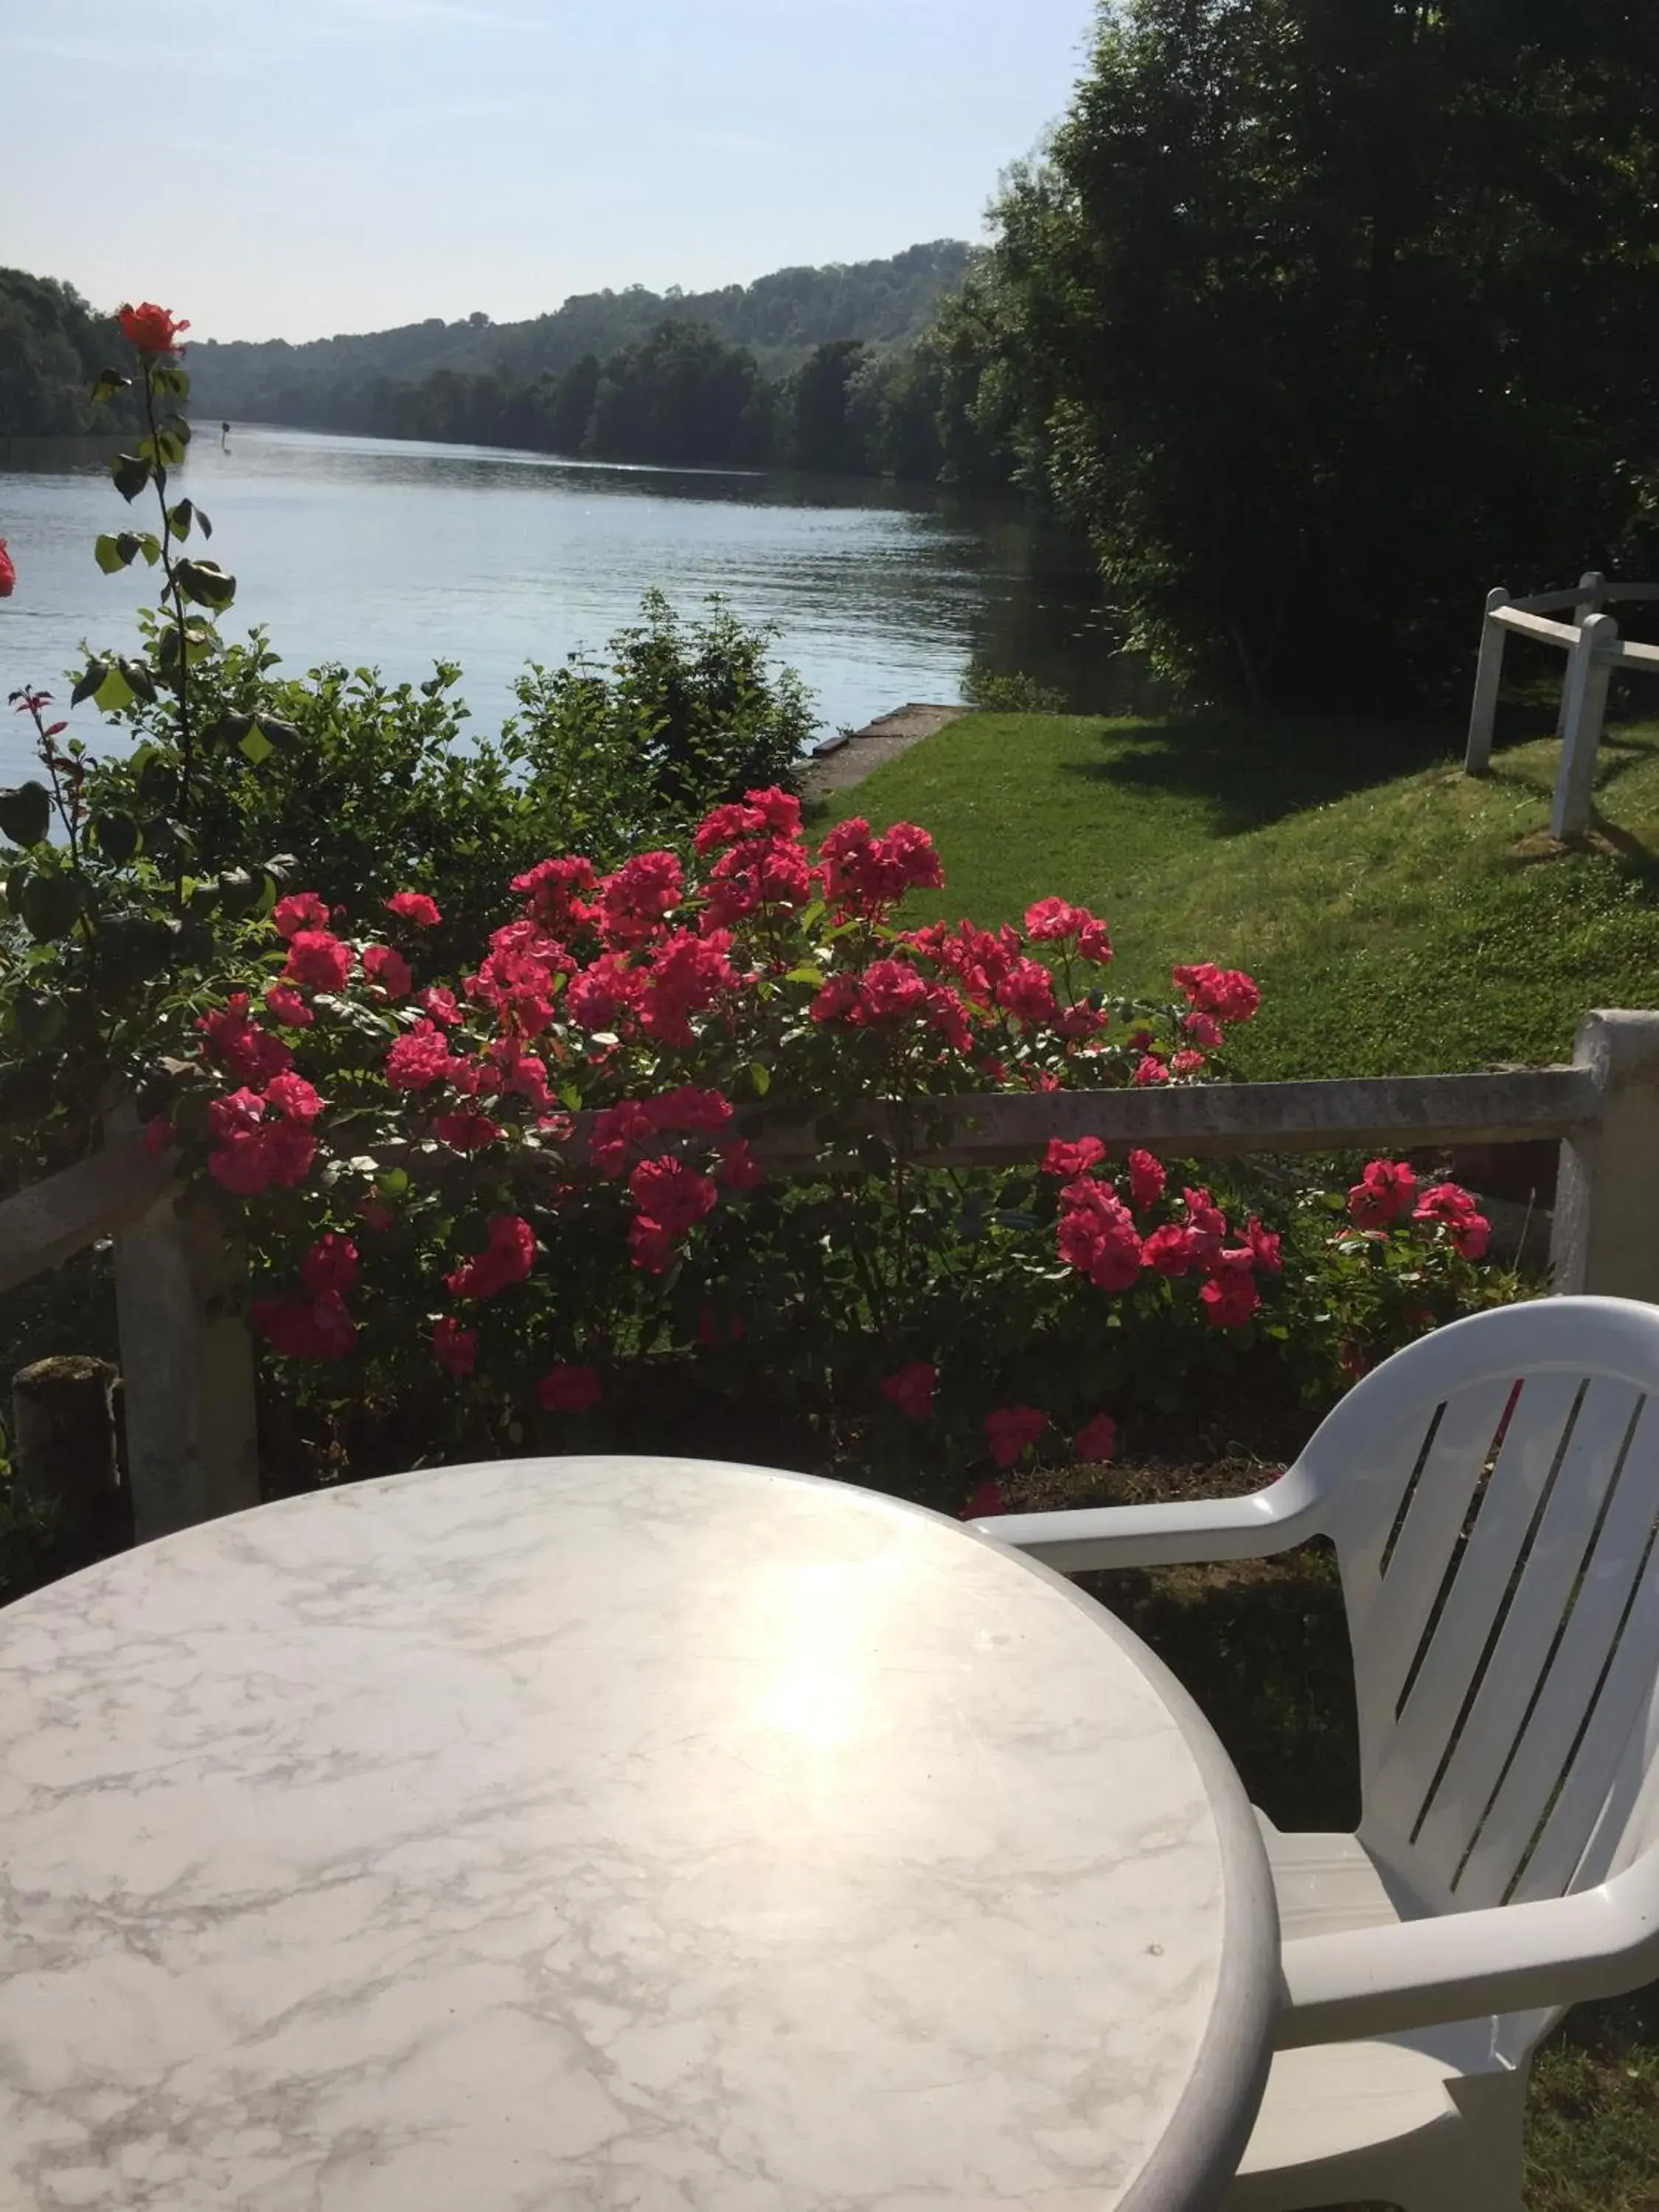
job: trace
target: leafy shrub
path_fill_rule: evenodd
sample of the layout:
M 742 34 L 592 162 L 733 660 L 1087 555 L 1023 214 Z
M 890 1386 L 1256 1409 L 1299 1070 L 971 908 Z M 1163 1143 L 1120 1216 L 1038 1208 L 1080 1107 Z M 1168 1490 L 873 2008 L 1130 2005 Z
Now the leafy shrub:
M 698 830 L 689 868 L 670 849 L 639 853 L 607 874 L 580 857 L 547 860 L 514 882 L 519 908 L 467 975 L 439 980 L 423 952 L 442 918 L 423 895 L 394 896 L 381 932 L 342 937 L 327 902 L 308 892 L 284 898 L 241 989 L 199 1018 L 149 1088 L 155 1143 L 178 1146 L 199 1196 L 246 1234 L 260 1271 L 250 1312 L 271 1354 L 295 1365 L 282 1388 L 289 1441 L 301 1459 L 370 1468 L 525 1446 L 671 1449 L 726 1434 L 750 1456 L 796 1456 L 954 1505 L 975 1479 L 1042 1448 L 1109 1457 L 1118 1422 L 1267 1364 L 1287 1390 L 1324 1389 L 1343 1366 L 1477 1297 L 1486 1224 L 1451 1186 L 1419 1194 L 1407 1171 L 1376 1163 L 1335 1236 L 1323 1194 L 1304 1194 L 1270 1227 L 1140 1151 L 1113 1167 L 1096 1137 L 1051 1144 L 1040 1167 L 1001 1170 L 933 1167 L 964 1093 L 1088 1091 L 1198 1081 L 1258 998 L 1249 978 L 1202 963 L 1177 969 L 1165 1003 L 1109 1000 L 1104 925 L 1057 898 L 1034 904 L 1024 931 L 896 924 L 903 893 L 943 880 L 931 839 L 910 823 L 876 837 L 855 818 L 808 849 L 793 799 L 774 787 L 714 811 Z
M 971 664 L 962 689 L 968 703 L 983 711 L 1010 714 L 1064 713 L 1069 704 L 1065 694 L 1057 688 L 1045 685 L 1028 674 L 1018 672 L 997 672 L 980 662 Z
M 775 632 L 746 625 L 716 598 L 701 619 L 684 622 L 659 592 L 647 594 L 641 622 L 612 639 L 605 659 L 527 672 L 501 744 L 465 745 L 456 667 L 441 663 L 424 684 L 387 686 L 374 672 L 328 665 L 301 679 L 285 678 L 263 631 L 245 646 L 224 644 L 213 617 L 234 603 L 235 580 L 196 550 L 211 520 L 168 487 L 190 438 L 174 318 L 149 306 L 124 311 L 137 374 L 106 371 L 96 390 L 143 416 L 148 434 L 111 465 L 116 487 L 130 503 L 152 491 L 159 528 L 100 537 L 95 553 L 106 572 L 143 562 L 157 571 L 161 610 L 141 616 L 138 651 L 94 657 L 75 686 L 71 706 L 91 700 L 131 741 L 116 756 L 97 758 L 42 690 L 22 689 L 11 703 L 33 721 L 44 776 L 1 793 L 0 920 L 0 1155 L 17 1175 L 77 1156 L 96 1142 L 102 1115 L 132 1087 L 172 1010 L 195 1006 L 204 978 L 235 959 L 245 933 L 295 876 L 353 912 L 411 884 L 436 894 L 447 915 L 445 951 L 456 960 L 509 911 L 511 876 L 575 842 L 609 863 L 643 842 L 685 840 L 707 808 L 761 781 L 789 782 L 813 722 L 799 677 L 768 667 Z

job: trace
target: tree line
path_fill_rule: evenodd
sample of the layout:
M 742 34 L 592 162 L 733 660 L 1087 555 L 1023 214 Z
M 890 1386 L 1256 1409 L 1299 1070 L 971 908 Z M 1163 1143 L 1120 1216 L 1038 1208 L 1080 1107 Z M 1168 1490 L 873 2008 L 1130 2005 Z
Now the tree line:
M 498 368 L 471 374 L 443 368 L 415 382 L 380 376 L 315 389 L 297 398 L 287 419 L 298 428 L 524 449 L 562 455 L 687 468 L 736 470 L 779 468 L 985 483 L 1006 483 L 1012 452 L 987 440 L 970 414 L 977 383 L 972 356 L 952 344 L 949 313 L 921 342 L 884 350 L 854 337 L 822 343 L 789 375 L 767 377 L 752 352 L 697 323 L 667 319 L 603 361 L 590 352 L 565 370 L 524 380 Z
M 494 324 L 483 311 L 448 324 L 436 318 L 400 328 L 294 344 L 283 341 L 198 343 L 191 352 L 196 403 L 203 412 L 240 419 L 292 422 L 379 379 L 418 384 L 442 368 L 469 377 L 495 372 L 521 384 L 565 373 L 590 354 L 604 362 L 667 321 L 705 325 L 728 343 L 749 349 L 763 374 L 776 380 L 796 370 L 817 346 L 848 338 L 886 347 L 914 338 L 927 325 L 939 299 L 959 284 L 972 256 L 969 246 L 949 239 L 914 246 L 891 257 L 862 263 L 778 270 L 750 283 L 689 295 L 675 286 L 660 294 L 639 286 L 572 296 L 551 313 L 519 323 Z
M 99 314 L 67 283 L 0 267 L 0 440 L 13 436 L 74 436 L 99 427 L 120 430 L 131 427 L 138 418 L 132 401 L 120 395 L 106 407 L 94 410 L 90 396 L 94 380 L 121 350 L 114 318 Z

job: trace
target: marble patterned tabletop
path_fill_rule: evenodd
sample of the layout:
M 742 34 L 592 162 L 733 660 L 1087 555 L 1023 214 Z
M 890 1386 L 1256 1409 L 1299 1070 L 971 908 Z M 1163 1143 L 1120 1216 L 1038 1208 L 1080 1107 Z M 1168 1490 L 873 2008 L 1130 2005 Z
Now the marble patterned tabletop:
M 695 1461 L 562 1458 L 415 1474 L 266 1507 L 128 1553 L 0 1612 L 0 2206 L 153 2212 L 1170 2212 L 1213 2203 L 1248 2131 L 1265 2069 L 1278 1951 L 1265 1861 L 1238 1784 L 1194 1709 L 1127 1631 L 1049 1572 L 937 1516 L 842 1486 Z

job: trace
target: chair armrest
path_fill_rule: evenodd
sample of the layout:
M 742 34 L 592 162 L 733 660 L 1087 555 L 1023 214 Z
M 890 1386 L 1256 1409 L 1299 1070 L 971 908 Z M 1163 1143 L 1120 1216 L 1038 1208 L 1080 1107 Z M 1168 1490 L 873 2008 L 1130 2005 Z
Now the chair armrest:
M 1142 1567 L 1265 1556 L 1293 1547 L 1318 1531 L 1317 1510 L 1321 1492 L 1309 1477 L 1295 1468 L 1274 1483 L 1247 1496 L 1181 1503 L 988 1516 L 969 1524 L 979 1534 L 1024 1552 L 1063 1573 L 1102 1568 Z
M 1283 2006 L 1273 2039 L 1279 2048 L 1354 2039 L 1504 2013 L 1553 2008 L 1637 1989 L 1659 1976 L 1659 1850 L 1652 1850 L 1626 1871 L 1595 1888 L 1563 1898 L 1434 1917 L 1286 1942 L 1282 1949 Z

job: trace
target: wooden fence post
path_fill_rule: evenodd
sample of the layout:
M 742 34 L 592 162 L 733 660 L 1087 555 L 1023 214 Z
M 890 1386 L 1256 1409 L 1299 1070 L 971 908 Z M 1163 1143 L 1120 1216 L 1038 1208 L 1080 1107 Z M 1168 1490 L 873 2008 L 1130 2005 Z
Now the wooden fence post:
M 1607 580 L 1604 574 L 1597 570 L 1582 573 L 1578 588 L 1588 595 L 1576 603 L 1573 611 L 1573 623 L 1581 628 L 1590 617 L 1603 611 L 1602 600 Z M 1566 685 L 1564 678 L 1563 692 L 1556 725 L 1557 735 L 1565 737 L 1566 731 Z
M 1659 1011 L 1599 1011 L 1583 1018 L 1575 1041 L 1574 1065 L 1592 1073 L 1601 1095 L 1600 1126 L 1563 1140 L 1550 1259 L 1553 1285 L 1557 1293 L 1592 1292 L 1659 1302 Z
M 169 1196 L 116 1240 L 115 1278 L 135 1538 L 140 1542 L 259 1503 L 253 1362 L 251 1337 L 236 1301 L 241 1276 L 240 1255 L 226 1240 L 216 1218 L 204 1209 L 181 1212 Z
M 1563 741 L 1551 820 L 1552 836 L 1559 842 L 1587 830 L 1591 815 L 1594 775 L 1612 665 L 1601 649 L 1617 643 L 1617 626 L 1612 617 L 1603 614 L 1589 616 L 1580 627 L 1578 644 L 1571 650 L 1563 701 Z
M 1474 777 L 1488 774 L 1495 718 L 1501 680 L 1506 635 L 1504 625 L 1492 619 L 1498 609 L 1510 604 L 1510 594 L 1499 586 L 1490 592 L 1486 599 L 1466 753 L 1466 774 Z

